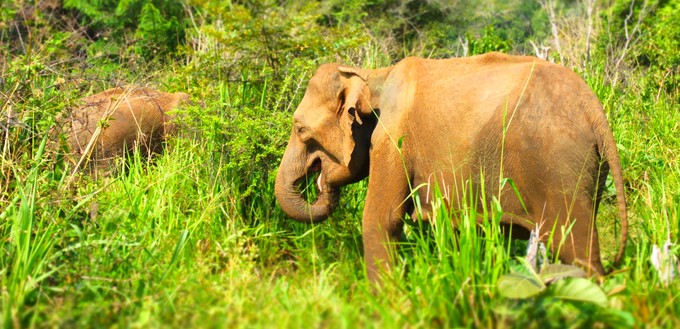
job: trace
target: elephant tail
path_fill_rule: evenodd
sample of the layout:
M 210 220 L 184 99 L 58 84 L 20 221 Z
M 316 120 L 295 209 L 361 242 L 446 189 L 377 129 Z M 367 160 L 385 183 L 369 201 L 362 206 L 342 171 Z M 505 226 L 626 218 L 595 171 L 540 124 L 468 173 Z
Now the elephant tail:
M 613 263 L 613 267 L 618 267 L 624 255 L 628 234 L 628 221 L 626 201 L 623 175 L 620 160 L 612 130 L 608 123 L 602 107 L 598 101 L 599 117 L 594 121 L 595 125 L 595 131 L 598 137 L 598 151 L 608 162 L 614 185 L 617 197 L 617 203 L 621 225 L 621 235 L 619 243 L 619 249 L 617 254 Z

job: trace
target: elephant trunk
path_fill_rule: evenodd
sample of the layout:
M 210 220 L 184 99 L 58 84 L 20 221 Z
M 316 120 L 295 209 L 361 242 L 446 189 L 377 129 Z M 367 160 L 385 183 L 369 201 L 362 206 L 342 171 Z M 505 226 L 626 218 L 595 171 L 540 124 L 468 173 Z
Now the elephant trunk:
M 284 155 L 276 177 L 275 186 L 275 196 L 283 211 L 288 215 L 299 222 L 308 223 L 317 223 L 323 221 L 331 214 L 339 199 L 338 189 L 328 187 L 324 188 L 319 192 L 317 200 L 312 203 L 308 203 L 299 189 L 299 184 L 308 174 L 308 169 L 304 157 L 297 156 L 296 152 L 289 145 Z

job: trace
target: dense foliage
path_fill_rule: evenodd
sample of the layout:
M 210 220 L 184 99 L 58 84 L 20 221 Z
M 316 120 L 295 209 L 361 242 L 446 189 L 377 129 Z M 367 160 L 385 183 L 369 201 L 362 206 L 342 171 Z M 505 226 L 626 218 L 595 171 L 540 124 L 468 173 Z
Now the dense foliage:
M 680 327 L 680 283 L 664 284 L 649 261 L 653 246 L 679 242 L 680 209 L 680 0 L 535 1 L 427 0 L 274 1 L 138 0 L 0 1 L 0 117 L 0 302 L 2 327 L 107 327 L 111 326 L 244 327 L 565 327 Z M 387 287 L 376 293 L 366 281 L 363 266 L 360 222 L 366 185 L 364 181 L 344 188 L 339 210 L 323 225 L 307 226 L 292 222 L 280 211 L 273 197 L 273 178 L 290 133 L 291 115 L 304 92 L 308 78 L 320 63 L 339 62 L 364 67 L 385 67 L 407 56 L 444 57 L 478 54 L 490 51 L 532 54 L 566 65 L 582 75 L 601 99 L 614 130 L 624 170 L 631 223 L 630 241 L 623 266 L 601 282 L 607 302 L 574 301 L 547 294 L 524 300 L 507 299 L 498 293 L 497 282 L 502 275 L 522 269 L 523 244 L 509 244 L 491 222 L 476 229 L 474 219 L 479 212 L 492 218 L 503 209 L 465 209 L 458 236 L 447 228 L 451 214 L 442 208 L 436 226 L 409 226 L 399 268 L 387 277 Z M 76 106 L 79 98 L 125 83 L 190 93 L 197 104 L 181 109 L 181 134 L 169 142 L 166 153 L 151 160 L 135 156 L 113 176 L 97 178 L 72 172 L 49 136 L 57 118 Z M 607 191 L 597 219 L 603 246 L 617 245 L 618 231 L 613 189 Z M 611 260 L 616 250 L 605 248 L 603 258 Z M 679 248 L 675 243 L 670 250 L 678 256 Z

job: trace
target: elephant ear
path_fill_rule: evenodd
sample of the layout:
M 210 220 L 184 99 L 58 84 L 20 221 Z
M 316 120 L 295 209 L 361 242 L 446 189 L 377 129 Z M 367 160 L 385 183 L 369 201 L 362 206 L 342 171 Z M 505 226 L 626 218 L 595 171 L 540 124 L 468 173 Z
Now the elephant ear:
M 367 82 L 367 72 L 360 69 L 340 66 L 338 69 L 346 80 L 345 91 L 345 102 L 343 106 L 343 110 L 355 116 L 358 123 L 362 125 L 361 116 L 371 115 L 372 110 L 368 102 L 370 98 L 370 91 Z
M 367 76 L 366 72 L 359 69 L 339 66 L 338 69 L 342 73 L 344 102 L 340 108 L 339 118 L 340 124 L 343 134 L 343 143 L 342 148 L 344 165 L 348 167 L 351 160 L 351 156 L 354 150 L 355 144 L 352 128 L 353 123 L 356 122 L 360 125 L 363 124 L 361 117 L 370 114 L 372 111 L 368 102 L 370 98 L 370 91 L 366 82 Z

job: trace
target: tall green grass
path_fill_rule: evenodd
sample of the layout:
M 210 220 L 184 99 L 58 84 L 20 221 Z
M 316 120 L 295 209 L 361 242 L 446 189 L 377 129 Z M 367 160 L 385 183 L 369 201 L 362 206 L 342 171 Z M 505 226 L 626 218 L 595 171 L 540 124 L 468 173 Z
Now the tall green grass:
M 344 188 L 340 208 L 326 223 L 309 227 L 291 221 L 276 207 L 273 197 L 273 176 L 277 162 L 251 184 L 242 185 L 244 174 L 224 145 L 219 129 L 173 139 L 165 153 L 151 162 L 137 156 L 116 175 L 95 182 L 84 177 L 70 190 L 61 190 L 63 179 L 52 175 L 41 152 L 30 159 L 31 169 L 16 174 L 17 187 L 2 215 L 2 326 L 103 326 L 356 327 L 518 327 L 563 327 L 566 322 L 575 327 L 604 325 L 672 327 L 678 324 L 678 283 L 665 288 L 648 262 L 652 245 L 677 236 L 680 170 L 675 155 L 678 143 L 674 126 L 680 119 L 671 104 L 641 104 L 633 97 L 610 96 L 595 88 L 605 102 L 620 147 L 626 175 L 631 219 L 631 240 L 622 270 L 606 278 L 602 286 L 609 295 L 609 307 L 538 298 L 526 301 L 506 300 L 499 295 L 496 285 L 501 275 L 522 269 L 515 257 L 522 256 L 522 248 L 511 249 L 496 225 L 503 209 L 477 209 L 471 193 L 468 206 L 453 214 L 436 200 L 432 225 L 417 221 L 407 229 L 407 238 L 400 246 L 401 260 L 377 293 L 366 280 L 362 254 L 360 221 L 366 182 Z M 613 191 L 606 191 L 598 222 L 605 245 L 617 245 L 613 222 L 619 221 L 612 203 Z M 644 122 L 636 120 L 646 105 L 658 114 Z M 261 103 L 264 92 L 247 93 L 241 86 L 237 93 Z M 250 128 L 261 124 L 242 112 L 241 120 L 252 120 Z M 222 107 L 209 105 L 192 111 L 212 111 Z M 229 102 L 226 86 L 218 96 Z M 480 214 L 487 219 L 480 227 L 475 222 Z M 274 140 L 286 140 L 287 129 Z M 452 220 L 458 221 L 458 230 L 452 230 Z
M 54 236 L 58 234 L 56 225 L 37 216 L 36 211 L 36 194 L 39 193 L 37 185 L 46 139 L 42 140 L 33 162 L 35 166 L 31 168 L 27 177 L 21 177 L 16 173 L 16 179 L 25 179 L 24 184 L 18 188 L 15 196 L 9 205 L 0 215 L 0 219 L 4 222 L 2 226 L 2 233 L 4 241 L 3 256 L 0 260 L 0 276 L 2 280 L 2 297 L 3 325 L 7 327 L 13 326 L 17 327 L 24 323 L 35 324 L 35 313 L 30 312 L 30 306 L 41 303 L 44 297 L 41 293 L 43 281 L 50 277 L 57 269 L 49 260 L 53 253 Z
M 366 281 L 361 234 L 361 217 L 367 185 L 365 181 L 343 188 L 339 208 L 324 224 L 306 226 L 290 220 L 277 206 L 273 194 L 275 172 L 290 131 L 291 112 L 298 104 L 316 62 L 300 60 L 281 73 L 281 82 L 247 69 L 237 77 L 217 69 L 227 65 L 221 58 L 197 52 L 164 67 L 140 65 L 142 72 L 132 72 L 121 64 L 111 71 L 92 73 L 93 68 L 78 72 L 93 80 L 80 90 L 77 80 L 57 84 L 58 77 L 70 77 L 71 66 L 56 66 L 56 73 L 40 69 L 52 56 L 47 49 L 8 63 L 2 74 L 10 90 L 3 112 L 11 105 L 20 123 L 2 131 L 10 151 L 3 152 L 0 221 L 0 302 L 2 327 L 381 327 L 651 327 L 680 327 L 680 284 L 663 285 L 649 260 L 653 244 L 660 245 L 669 237 L 677 243 L 680 224 L 680 117 L 676 94 L 658 88 L 641 73 L 624 89 L 612 88 L 598 63 L 587 80 L 604 104 L 621 154 L 631 223 L 629 244 L 622 267 L 604 279 L 601 286 L 608 296 L 607 307 L 543 297 L 526 300 L 504 299 L 496 286 L 501 275 L 522 269 L 523 244 L 509 241 L 499 232 L 500 207 L 478 209 L 475 193 L 468 193 L 467 205 L 455 213 L 444 207 L 441 192 L 436 195 L 431 224 L 413 219 L 407 227 L 395 270 L 385 274 L 385 284 L 378 290 Z M 164 154 L 150 161 L 136 156 L 115 175 L 96 180 L 83 175 L 66 189 L 67 165 L 45 146 L 43 136 L 55 115 L 86 94 L 122 74 L 132 81 L 150 81 L 140 76 L 147 73 L 168 89 L 189 91 L 201 104 L 183 109 L 183 134 L 171 140 Z M 613 259 L 618 239 L 614 189 L 609 184 L 597 218 L 604 259 Z M 374 43 L 343 59 L 378 68 L 393 61 Z M 335 55 L 318 61 L 338 61 Z
M 611 116 L 629 182 L 640 181 L 631 175 L 643 175 L 642 184 L 627 187 L 631 218 L 631 240 L 622 271 L 606 278 L 602 286 L 609 295 L 609 307 L 541 299 L 518 301 L 503 299 L 495 287 L 500 275 L 522 269 L 515 257 L 522 256 L 522 248 L 512 251 L 496 225 L 503 209 L 477 209 L 474 201 L 457 213 L 435 205 L 432 226 L 418 221 L 407 229 L 407 239 L 400 245 L 401 259 L 395 271 L 386 275 L 384 286 L 376 294 L 364 276 L 360 221 L 366 182 L 344 188 L 339 210 L 324 224 L 308 226 L 292 222 L 274 205 L 272 171 L 251 185 L 240 185 L 245 172 L 232 169 L 229 156 L 218 143 L 219 131 L 207 139 L 203 132 L 173 140 L 166 152 L 151 163 L 137 156 L 115 176 L 91 183 L 86 176 L 70 191 L 61 191 L 58 176 L 54 187 L 46 183 L 45 161 L 37 151 L 32 169 L 18 179 L 18 188 L 3 213 L 2 300 L 3 326 L 118 326 L 343 327 L 512 327 L 523 326 L 562 327 L 566 322 L 576 327 L 614 324 L 659 327 L 671 327 L 678 323 L 678 284 L 664 287 L 648 261 L 652 244 L 661 244 L 668 235 L 678 236 L 678 166 L 670 146 L 679 142 L 668 126 L 677 115 L 667 104 L 652 105 L 663 117 L 650 118 L 648 129 L 634 119 L 639 113 L 613 109 L 626 103 L 604 103 Z M 616 246 L 613 225 L 618 219 L 608 190 L 599 217 L 602 236 Z M 641 144 L 640 129 L 655 132 Z M 480 227 L 475 222 L 480 214 L 487 219 Z M 262 92 L 249 95 L 261 102 Z M 452 230 L 452 220 L 459 222 L 457 231 Z M 664 159 L 663 165 L 654 165 L 654 159 Z

